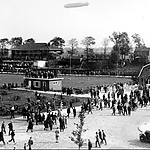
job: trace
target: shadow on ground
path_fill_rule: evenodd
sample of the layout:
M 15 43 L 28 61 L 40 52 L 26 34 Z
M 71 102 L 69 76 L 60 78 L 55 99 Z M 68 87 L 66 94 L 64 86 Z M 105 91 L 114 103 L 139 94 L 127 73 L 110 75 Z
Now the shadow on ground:
M 129 142 L 131 146 L 136 146 L 144 149 L 145 148 L 150 148 L 150 143 L 146 143 L 139 141 L 141 140 L 136 139 L 128 141 Z

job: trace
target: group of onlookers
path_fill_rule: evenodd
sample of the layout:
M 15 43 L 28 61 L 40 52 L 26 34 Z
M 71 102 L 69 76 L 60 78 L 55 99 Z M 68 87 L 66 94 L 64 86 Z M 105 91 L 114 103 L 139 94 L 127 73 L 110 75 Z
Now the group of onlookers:
M 47 79 L 53 78 L 57 78 L 57 71 L 56 70 L 50 71 L 51 70 L 46 71 L 42 70 L 38 70 L 34 71 L 35 70 L 29 70 L 31 71 L 26 71 L 25 77 L 26 75 L 26 77 L 37 78 L 49 78 Z
M 128 115 L 130 116 L 132 111 L 136 110 L 139 107 L 146 107 L 149 103 L 150 105 L 150 93 L 148 88 L 143 88 L 142 90 L 137 88 L 131 90 L 127 84 L 117 83 L 113 84 L 115 85 L 103 85 L 99 86 L 91 87 L 89 92 L 90 94 L 90 98 L 86 98 L 88 99 L 82 103 L 81 110 L 82 111 L 93 114 L 93 109 L 101 110 L 101 111 L 106 108 L 112 109 L 112 115 L 117 115 L 118 113 L 118 116 L 123 115 L 123 116 Z M 28 125 L 26 131 L 27 133 L 30 129 L 32 133 L 34 130 L 34 125 L 40 125 L 38 124 L 43 125 L 43 130 L 48 131 L 48 130 L 52 131 L 55 127 L 55 132 L 56 142 L 58 142 L 59 137 L 59 133 L 63 131 L 67 128 L 68 120 L 70 117 L 71 109 L 73 114 L 73 118 L 75 118 L 77 113 L 75 107 L 74 107 L 71 102 L 70 104 L 66 110 L 67 115 L 63 115 L 61 111 L 62 107 L 56 111 L 54 113 L 51 109 L 50 105 L 47 103 L 47 110 L 44 114 L 41 108 L 43 108 L 40 102 L 40 95 L 36 91 L 35 95 L 37 102 L 33 108 L 31 100 L 28 97 L 28 101 L 27 106 L 23 107 L 23 115 L 26 119 L 28 123 Z M 95 144 L 96 148 L 97 146 L 101 147 L 102 142 L 103 143 L 107 144 L 106 137 L 106 135 L 103 130 L 101 132 L 100 130 L 96 133 L 95 140 Z M 9 128 L 9 133 L 11 136 L 11 138 L 8 142 L 14 141 L 15 144 L 15 140 L 14 138 L 15 134 L 15 131 L 11 125 L 13 123 L 10 123 Z M 1 128 L 0 136 L 0 140 L 5 144 L 3 133 L 6 133 L 4 122 L 3 121 Z M 14 113 L 12 110 L 12 114 L 11 117 L 14 118 Z M 126 91 L 128 87 L 128 94 Z M 89 141 L 89 148 L 90 146 L 90 139 Z M 45 104 L 42 105 L 45 106 Z
M 85 110 L 85 112 L 92 113 L 92 109 L 95 107 L 96 109 L 103 110 L 103 108 L 108 108 L 112 109 L 112 115 L 117 115 L 115 114 L 124 115 L 128 115 L 130 116 L 132 111 L 136 110 L 139 107 L 146 107 L 149 103 L 150 105 L 150 90 L 147 88 L 146 87 L 142 89 L 137 88 L 135 89 L 129 89 L 130 85 L 120 83 L 116 83 L 113 85 L 107 85 L 91 87 L 90 90 L 90 99 L 89 97 L 87 101 L 84 101 L 81 108 Z M 129 91 L 127 92 L 126 90 L 127 90 Z

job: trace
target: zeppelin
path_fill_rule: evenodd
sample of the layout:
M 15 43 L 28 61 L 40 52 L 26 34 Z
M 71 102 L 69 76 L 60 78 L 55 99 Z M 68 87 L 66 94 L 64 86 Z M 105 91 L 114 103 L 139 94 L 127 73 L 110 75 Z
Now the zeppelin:
M 72 8 L 79 7 L 88 6 L 90 4 L 87 2 L 83 3 L 70 3 L 63 6 L 66 8 Z

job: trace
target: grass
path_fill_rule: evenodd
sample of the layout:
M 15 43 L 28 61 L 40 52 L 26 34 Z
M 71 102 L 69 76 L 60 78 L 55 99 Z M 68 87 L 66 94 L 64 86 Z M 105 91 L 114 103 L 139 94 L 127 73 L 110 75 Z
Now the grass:
M 112 84 L 115 82 L 123 82 L 121 83 L 127 82 L 131 82 L 131 79 L 126 78 L 106 77 L 88 76 L 76 77 L 78 76 L 60 76 L 64 78 L 63 83 L 63 87 L 69 87 L 86 89 L 92 86 L 107 84 Z M 2 95 L 3 101 L 2 100 L 0 104 L 2 108 L 3 107 L 5 106 L 5 107 L 9 108 L 13 105 L 22 106 L 26 104 L 27 102 L 27 98 L 30 98 L 34 103 L 35 101 L 35 94 L 36 93 L 27 91 L 9 90 L 5 90 L 7 93 L 7 95 Z M 5 83 L 17 83 L 20 85 L 22 82 L 23 84 L 23 76 L 21 75 L 16 75 L 0 74 L 0 86 Z M 88 99 L 86 98 L 78 98 L 67 96 L 63 96 L 63 101 L 66 108 L 69 104 L 71 100 L 73 102 L 75 103 L 72 105 L 76 106 L 81 105 L 82 102 Z M 43 100 L 44 101 L 50 101 L 52 102 L 54 95 L 46 94 L 42 94 Z M 56 101 L 57 109 L 60 105 L 60 97 L 58 94 L 56 97 Z M 3 93 L 4 89 L 0 89 L 0 92 Z M 16 99 L 17 97 L 18 95 L 18 100 Z

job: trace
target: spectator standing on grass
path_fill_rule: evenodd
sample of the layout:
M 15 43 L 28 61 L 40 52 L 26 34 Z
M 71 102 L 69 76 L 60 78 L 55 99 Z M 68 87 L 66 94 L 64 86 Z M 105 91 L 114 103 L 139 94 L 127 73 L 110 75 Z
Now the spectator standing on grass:
M 33 141 L 31 136 L 30 139 L 28 141 L 29 150 L 31 150 L 32 144 L 33 146 Z
M 88 104 L 88 115 L 89 113 L 90 111 L 92 115 L 93 114 L 92 111 L 92 104 L 90 104 L 92 103 Z
M 11 118 L 15 118 L 14 114 L 15 110 L 14 106 L 13 105 L 10 110 L 11 116 Z
M 8 125 L 9 132 L 8 135 L 10 135 L 13 130 L 13 125 L 11 120 L 10 123 Z
M 92 141 L 91 143 L 90 139 L 88 139 L 88 150 L 91 150 L 92 146 Z
M 15 130 L 12 130 L 10 136 L 11 134 L 11 138 L 7 143 L 7 144 L 12 141 L 13 141 L 15 145 L 15 138 L 14 140 L 15 134 Z
M 55 133 L 56 143 L 58 143 L 59 137 L 59 130 L 57 126 L 57 130 L 56 128 Z
M 5 122 L 3 120 L 1 127 L 1 131 L 5 133 L 6 135 L 6 131 Z

